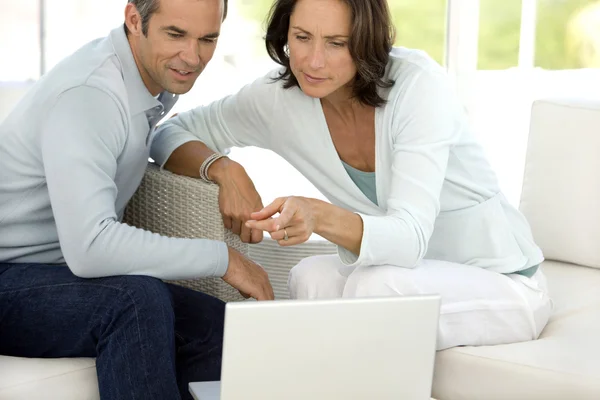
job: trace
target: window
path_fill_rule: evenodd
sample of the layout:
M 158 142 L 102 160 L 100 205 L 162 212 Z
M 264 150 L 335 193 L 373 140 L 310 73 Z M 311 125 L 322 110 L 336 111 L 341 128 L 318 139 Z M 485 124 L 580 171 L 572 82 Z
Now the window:
M 443 65 L 444 61 L 446 32 L 446 18 L 447 0 L 389 0 L 388 2 L 397 34 L 395 45 L 400 46 L 424 50 L 439 63 Z
M 598 85 L 591 84 L 600 80 L 600 62 L 600 0 L 480 0 L 478 59 L 478 70 L 469 72 L 468 84 L 459 89 L 468 92 L 467 105 L 475 132 L 488 154 L 488 158 L 498 175 L 501 187 L 511 202 L 515 205 L 519 202 L 526 151 L 531 103 L 536 99 L 548 97 L 598 97 Z
M 106 36 L 110 30 L 123 23 L 126 0 L 97 1 L 77 0 L 45 0 L 46 52 L 46 70 L 50 69 L 60 61 L 91 40 Z
M 536 43 L 535 65 L 550 70 L 558 70 L 584 68 L 600 68 L 600 1 L 596 0 L 538 0 L 538 17 Z
M 499 177 L 501 186 L 512 203 L 518 203 L 525 155 L 531 103 L 538 98 L 550 96 L 598 96 L 598 86 L 593 82 L 600 82 L 600 0 L 388 0 L 397 32 L 395 45 L 423 49 L 441 64 L 446 65 L 451 76 L 456 78 L 457 87 L 467 109 L 475 131 Z M 103 36 L 122 23 L 125 0 L 97 2 L 82 0 L 0 0 L 0 50 L 6 61 L 0 63 L 0 121 L 29 85 L 22 82 L 38 80 L 41 70 L 48 69 L 88 41 Z M 172 112 L 180 112 L 222 97 L 235 91 L 277 66 L 267 56 L 263 40 L 265 19 L 273 0 L 229 0 L 230 7 L 214 58 L 188 94 L 182 96 Z M 294 194 L 322 198 L 316 189 L 279 157 L 267 151 L 251 148 L 232 150 L 231 157 L 245 165 L 266 203 L 279 196 Z
M 533 44 L 531 57 L 535 66 L 548 70 L 558 70 L 600 67 L 600 1 L 596 0 L 480 0 L 478 63 L 478 70 L 500 70 L 518 66 L 521 47 L 526 46 L 527 34 L 532 33 Z M 522 32 L 523 27 L 532 27 L 532 32 Z M 530 14 L 522 18 L 523 13 Z
M 497 70 L 510 68 L 518 65 L 519 51 L 521 16 L 521 0 L 481 0 L 480 5 L 479 33 L 478 56 L 478 70 Z
M 35 80 L 39 78 L 40 72 L 40 40 L 39 15 L 38 0 L 0 0 L 0 54 L 2 54 L 2 62 L 0 62 L 0 82 L 9 82 Z
M 0 66 L 0 122 L 9 113 L 17 102 L 40 75 L 41 67 L 40 54 L 40 37 L 38 0 L 0 0 L 0 53 L 1 57 Z

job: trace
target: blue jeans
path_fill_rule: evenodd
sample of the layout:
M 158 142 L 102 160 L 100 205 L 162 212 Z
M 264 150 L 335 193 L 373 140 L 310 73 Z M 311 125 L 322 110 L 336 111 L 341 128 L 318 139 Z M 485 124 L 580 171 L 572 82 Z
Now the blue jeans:
M 33 264 L 0 264 L 0 355 L 43 358 L 78 357 L 95 357 L 101 399 L 191 399 L 187 386 L 190 381 L 208 381 L 220 379 L 225 303 L 211 296 L 145 276 L 120 276 L 92 279 L 77 278 L 66 266 L 53 266 Z

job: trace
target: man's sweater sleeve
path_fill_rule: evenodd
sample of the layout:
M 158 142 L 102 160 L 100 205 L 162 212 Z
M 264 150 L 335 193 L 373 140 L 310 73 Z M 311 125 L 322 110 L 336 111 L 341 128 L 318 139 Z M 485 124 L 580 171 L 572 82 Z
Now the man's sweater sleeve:
M 116 275 L 146 275 L 164 279 L 175 279 L 214 276 L 223 276 L 228 266 L 228 253 L 226 243 L 210 240 L 169 238 L 130 226 L 119 222 L 115 208 L 117 193 L 115 178 L 117 170 L 117 161 L 127 141 L 127 120 L 124 111 L 113 97 L 101 89 L 85 86 L 69 90 L 60 96 L 47 118 L 42 136 L 42 154 L 49 195 L 63 256 L 73 273 L 82 277 L 98 277 Z

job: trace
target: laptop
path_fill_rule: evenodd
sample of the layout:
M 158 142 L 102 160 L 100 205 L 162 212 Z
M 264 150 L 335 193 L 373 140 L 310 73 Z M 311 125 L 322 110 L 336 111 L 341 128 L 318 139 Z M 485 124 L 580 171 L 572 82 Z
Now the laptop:
M 196 400 L 308 400 L 391 399 L 430 400 L 438 325 L 440 298 L 437 294 L 425 296 L 316 300 L 284 300 L 265 302 L 234 302 L 226 304 L 224 341 L 221 382 L 190 382 L 190 391 Z

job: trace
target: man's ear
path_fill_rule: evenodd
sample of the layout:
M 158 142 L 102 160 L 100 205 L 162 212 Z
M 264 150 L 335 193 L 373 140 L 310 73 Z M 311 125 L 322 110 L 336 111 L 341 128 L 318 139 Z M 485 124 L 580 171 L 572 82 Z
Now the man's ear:
M 125 24 L 128 29 L 130 33 L 136 36 L 139 36 L 143 34 L 142 29 L 142 20 L 140 15 L 136 7 L 131 3 L 127 3 L 125 10 Z

